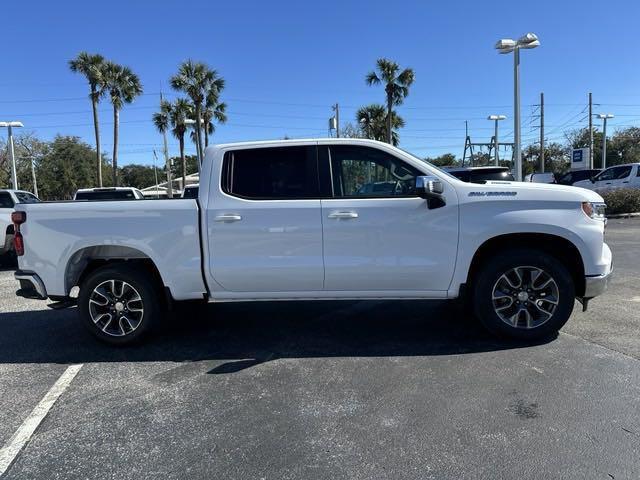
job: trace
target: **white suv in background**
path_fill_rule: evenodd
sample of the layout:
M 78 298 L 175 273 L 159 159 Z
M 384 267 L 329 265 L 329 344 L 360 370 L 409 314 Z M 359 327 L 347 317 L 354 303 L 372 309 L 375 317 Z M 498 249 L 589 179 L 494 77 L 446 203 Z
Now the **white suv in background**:
M 0 256 L 4 256 L 10 252 L 13 248 L 14 227 L 11 220 L 11 214 L 14 210 L 14 206 L 19 203 L 35 203 L 40 201 L 36 196 L 29 192 L 17 190 L 0 190 Z
M 618 188 L 640 188 L 640 163 L 632 163 L 630 164 L 618 165 L 607 168 L 591 179 L 579 181 L 573 184 L 573 186 L 585 188 L 598 191 L 608 190 Z

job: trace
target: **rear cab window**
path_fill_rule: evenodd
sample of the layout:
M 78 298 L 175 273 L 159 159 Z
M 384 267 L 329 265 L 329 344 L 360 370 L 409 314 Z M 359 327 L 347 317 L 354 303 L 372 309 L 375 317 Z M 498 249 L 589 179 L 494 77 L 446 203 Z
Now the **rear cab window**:
M 26 192 L 15 192 L 15 195 L 18 201 L 18 203 L 24 204 L 33 203 L 39 203 L 40 201 L 36 196 L 30 193 Z
M 0 192 L 0 208 L 13 208 L 14 206 L 14 202 L 9 192 Z
M 267 147 L 242 150 L 234 150 L 226 153 L 223 164 L 221 186 L 224 193 L 237 197 L 250 200 L 289 200 L 319 198 L 319 187 L 317 169 L 317 147 L 313 146 Z
M 104 200 L 132 200 L 136 199 L 134 192 L 129 190 L 123 191 L 105 191 L 83 192 L 77 192 L 75 199 L 78 200 L 91 200 L 95 201 Z

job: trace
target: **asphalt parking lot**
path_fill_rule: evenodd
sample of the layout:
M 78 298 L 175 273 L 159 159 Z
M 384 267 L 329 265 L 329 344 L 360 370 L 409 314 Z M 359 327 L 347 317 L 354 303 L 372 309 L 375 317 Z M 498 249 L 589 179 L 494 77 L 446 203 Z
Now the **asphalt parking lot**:
M 640 479 L 640 219 L 610 221 L 606 238 L 613 250 L 616 271 L 607 295 L 593 301 L 585 314 L 577 303 L 572 318 L 557 338 L 536 345 L 501 342 L 490 337 L 453 305 L 437 302 L 348 302 L 235 304 L 178 310 L 161 333 L 136 348 L 114 349 L 98 343 L 76 323 L 74 310 L 52 311 L 41 302 L 17 299 L 11 270 L 0 271 L 0 448 L 8 444 L 20 426 L 70 365 L 83 365 L 2 477 L 9 479 L 69 478 L 372 479 L 549 478 Z

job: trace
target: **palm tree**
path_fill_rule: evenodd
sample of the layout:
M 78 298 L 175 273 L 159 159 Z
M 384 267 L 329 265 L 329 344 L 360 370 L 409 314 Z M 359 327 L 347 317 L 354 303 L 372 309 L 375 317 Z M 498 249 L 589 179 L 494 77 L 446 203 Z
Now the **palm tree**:
M 204 147 L 206 148 L 209 143 L 209 135 L 212 135 L 215 131 L 215 127 L 214 120 L 223 125 L 227 121 L 226 108 L 226 103 L 222 102 L 219 102 L 219 96 L 217 92 L 212 90 L 207 95 L 202 113 L 203 128 L 204 134 Z M 196 130 L 192 130 L 190 134 L 191 138 L 194 143 L 197 143 Z
M 182 169 L 182 187 L 186 186 L 186 168 L 185 145 L 184 139 L 188 126 L 187 120 L 193 115 L 193 106 L 187 99 L 179 98 L 173 103 L 162 100 L 161 105 L 160 112 L 153 114 L 153 122 L 160 133 L 165 133 L 171 128 L 172 133 L 179 141 L 180 154 Z M 172 188 L 169 184 L 168 188 Z
M 99 187 L 102 187 L 102 172 L 101 170 L 102 164 L 97 105 L 104 93 L 104 86 L 103 71 L 104 57 L 98 54 L 92 54 L 85 52 L 80 52 L 77 57 L 69 61 L 69 68 L 74 72 L 83 74 L 86 78 L 90 87 L 90 98 L 92 103 L 93 115 L 94 129 L 96 144 L 96 156 L 97 182 Z
M 366 75 L 366 81 L 368 85 L 376 85 L 384 83 L 385 87 L 387 112 L 386 123 L 386 139 L 388 143 L 392 143 L 392 110 L 393 106 L 401 105 L 409 92 L 409 88 L 414 81 L 415 77 L 414 71 L 409 67 L 400 72 L 400 68 L 398 64 L 385 58 L 377 59 L 377 68 L 378 72 L 373 71 Z
M 113 182 L 114 186 L 118 187 L 117 170 L 118 141 L 119 129 L 119 112 L 123 105 L 131 103 L 136 97 L 142 94 L 142 86 L 139 78 L 130 68 L 116 64 L 112 62 L 105 62 L 103 69 L 103 74 L 105 83 L 105 87 L 108 92 L 113 108 L 114 125 L 113 142 Z
M 379 104 L 373 104 L 357 109 L 356 119 L 365 138 L 369 138 L 375 140 L 384 141 L 388 138 L 387 123 L 388 114 L 384 106 Z M 404 127 L 405 123 L 403 119 L 393 111 L 391 112 L 392 126 L 391 143 L 396 147 L 399 143 L 399 135 L 397 129 Z
M 181 64 L 178 69 L 178 73 L 170 79 L 171 86 L 176 90 L 184 92 L 191 100 L 193 104 L 196 124 L 195 128 L 196 134 L 196 145 L 199 159 L 202 161 L 203 155 L 203 151 L 201 135 L 202 127 L 202 117 L 203 105 L 208 95 L 212 92 L 218 95 L 224 89 L 224 79 L 220 77 L 216 71 L 211 69 L 205 64 L 201 62 L 195 62 L 190 59 Z

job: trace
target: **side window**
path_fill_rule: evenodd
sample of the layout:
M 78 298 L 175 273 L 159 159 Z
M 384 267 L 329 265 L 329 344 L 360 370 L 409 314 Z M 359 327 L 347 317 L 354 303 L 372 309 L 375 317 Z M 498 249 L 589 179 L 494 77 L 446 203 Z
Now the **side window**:
M 0 208 L 12 208 L 14 207 L 14 203 L 9 193 L 7 192 L 0 192 Z
M 622 179 L 626 178 L 630 175 L 632 168 L 632 166 L 622 166 L 620 167 L 616 167 L 615 170 L 615 179 Z
M 596 181 L 611 180 L 615 178 L 615 169 L 614 167 L 606 169 L 597 176 L 595 178 Z
M 330 164 L 332 176 L 333 197 L 382 197 L 415 196 L 415 177 L 421 174 L 417 170 L 395 157 L 382 151 L 370 147 L 352 146 L 331 146 L 330 151 Z
M 309 147 L 302 146 L 298 147 L 277 147 L 252 149 L 233 151 L 226 154 L 223 166 L 222 177 L 222 188 L 225 193 L 243 198 L 257 200 L 298 199 L 319 198 L 319 192 L 317 170 L 317 155 L 315 146 Z

